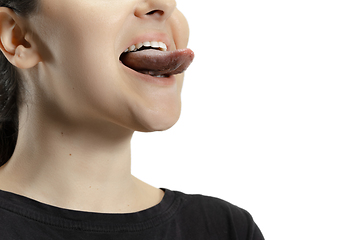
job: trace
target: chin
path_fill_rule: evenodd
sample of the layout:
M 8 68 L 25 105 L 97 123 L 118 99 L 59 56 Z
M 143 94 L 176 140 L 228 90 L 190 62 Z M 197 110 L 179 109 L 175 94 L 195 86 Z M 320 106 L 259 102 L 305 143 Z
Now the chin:
M 170 128 L 175 125 L 178 120 L 180 116 L 180 109 L 177 111 L 166 112 L 158 113 L 160 112 L 150 114 L 145 118 L 144 118 L 139 122 L 141 126 L 136 130 L 142 132 L 147 132 L 164 131 Z

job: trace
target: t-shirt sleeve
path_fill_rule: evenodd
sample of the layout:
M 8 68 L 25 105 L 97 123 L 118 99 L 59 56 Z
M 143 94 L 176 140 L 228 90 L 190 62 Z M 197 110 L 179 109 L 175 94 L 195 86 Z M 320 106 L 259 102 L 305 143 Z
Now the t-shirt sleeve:
M 234 235 L 236 240 L 264 240 L 263 234 L 262 233 L 249 212 L 243 209 L 229 203 L 225 203 L 228 204 L 228 213 L 230 217 L 230 221 L 231 225 L 229 228 L 233 228 Z
M 264 240 L 263 235 L 249 212 L 226 201 L 212 197 L 200 197 L 195 201 L 191 201 L 190 208 L 197 217 L 193 218 L 197 221 L 193 223 L 194 225 L 204 221 L 204 229 L 209 229 L 210 236 L 217 236 L 217 239 L 236 240 Z
M 248 240 L 264 240 L 264 237 L 262 233 L 257 225 L 254 221 L 251 215 L 246 211 L 242 209 L 240 210 L 244 211 L 247 216 L 248 222 Z

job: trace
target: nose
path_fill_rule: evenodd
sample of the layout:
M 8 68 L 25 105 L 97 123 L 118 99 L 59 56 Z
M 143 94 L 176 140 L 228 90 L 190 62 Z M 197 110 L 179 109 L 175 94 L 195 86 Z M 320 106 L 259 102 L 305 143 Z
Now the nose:
M 143 18 L 151 18 L 164 21 L 165 20 L 169 18 L 172 14 L 176 7 L 176 1 L 174 0 L 141 0 L 137 6 L 134 14 L 136 17 Z

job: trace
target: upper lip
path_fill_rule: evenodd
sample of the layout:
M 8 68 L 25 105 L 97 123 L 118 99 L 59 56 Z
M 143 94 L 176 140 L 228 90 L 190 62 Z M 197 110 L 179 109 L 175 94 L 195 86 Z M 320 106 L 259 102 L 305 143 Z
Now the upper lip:
M 162 51 L 166 51 L 168 47 L 167 48 L 166 44 L 160 41 L 148 41 L 144 42 L 138 43 L 134 45 L 132 45 L 123 52 L 135 51 L 143 47 L 149 47 L 159 49 Z
M 127 51 L 125 50 L 127 49 L 133 45 L 139 44 L 139 43 L 156 41 L 157 42 L 161 42 L 165 44 L 167 48 L 167 51 L 171 50 L 173 48 L 170 39 L 166 33 L 158 32 L 152 32 L 144 34 L 143 34 L 133 38 L 127 45 L 125 49 L 123 49 L 123 52 Z

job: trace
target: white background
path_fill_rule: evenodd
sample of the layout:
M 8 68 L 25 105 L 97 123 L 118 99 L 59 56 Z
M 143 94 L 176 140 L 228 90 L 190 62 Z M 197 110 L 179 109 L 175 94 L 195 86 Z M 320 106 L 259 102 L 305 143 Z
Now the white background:
M 219 197 L 245 209 L 251 213 L 267 240 L 328 240 L 351 239 L 360 240 L 360 43 L 360 2 L 344 0 L 331 1 L 307 0 L 296 1 L 264 0 L 251 1 L 233 0 L 212 1 L 178 0 L 178 8 L 187 16 L 191 31 L 190 46 L 197 56 L 186 75 L 183 93 L 183 111 L 179 122 L 170 130 L 158 133 L 136 133 L 133 140 L 133 173 L 141 179 L 157 187 L 163 187 L 188 193 L 199 193 Z

